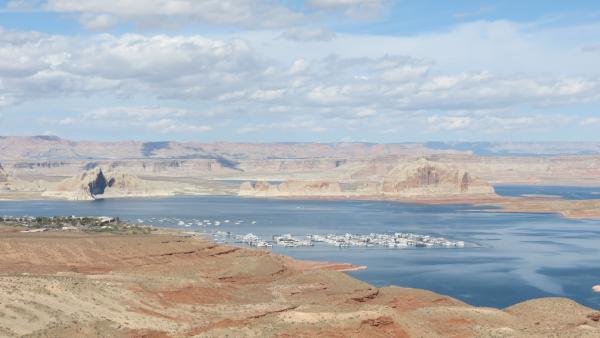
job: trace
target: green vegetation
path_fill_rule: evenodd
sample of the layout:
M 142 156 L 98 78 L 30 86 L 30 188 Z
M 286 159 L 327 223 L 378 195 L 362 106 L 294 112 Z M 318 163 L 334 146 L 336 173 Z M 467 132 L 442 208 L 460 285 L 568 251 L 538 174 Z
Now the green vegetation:
M 87 217 L 67 216 L 45 217 L 6 217 L 0 217 L 0 225 L 9 226 L 13 226 L 29 228 L 27 231 L 71 231 L 94 232 L 125 234 L 137 235 L 144 234 L 150 234 L 154 229 L 147 226 L 127 223 L 122 221 L 117 217 Z

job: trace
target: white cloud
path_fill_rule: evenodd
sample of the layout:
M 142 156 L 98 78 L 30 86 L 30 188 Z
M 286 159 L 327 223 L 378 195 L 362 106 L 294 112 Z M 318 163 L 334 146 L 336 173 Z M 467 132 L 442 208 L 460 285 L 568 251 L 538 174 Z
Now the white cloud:
M 221 25 L 231 25 L 245 27 L 263 27 L 268 28 L 288 26 L 298 21 L 302 16 L 301 12 L 296 12 L 274 1 L 266 0 L 204 0 L 200 1 L 192 0 L 117 0 L 113 1 L 97 0 L 80 1 L 76 0 L 48 0 L 40 6 L 47 11 L 79 14 L 81 23 L 88 28 L 101 29 L 123 22 L 132 22 L 142 26 L 170 25 L 180 25 L 188 23 L 195 23 Z
M 285 31 L 281 36 L 286 39 L 297 41 L 332 41 L 335 37 L 335 33 L 325 28 L 305 28 L 296 28 Z
M 198 124 L 197 120 L 213 116 L 211 112 L 197 112 L 179 108 L 159 106 L 117 106 L 100 108 L 85 112 L 77 116 L 70 116 L 54 121 L 50 120 L 45 122 L 55 123 L 61 126 L 86 126 L 93 125 L 100 128 L 114 129 L 131 128 L 139 128 L 146 129 L 166 134 L 175 133 L 200 133 L 212 130 L 212 126 L 205 124 Z
M 357 55 L 342 48 L 336 53 L 320 54 L 331 46 L 318 41 L 291 41 L 279 38 L 279 34 L 271 33 L 269 42 L 241 34 L 241 38 L 213 38 L 196 35 L 106 34 L 72 37 L 39 33 L 0 30 L 0 107 L 6 109 L 20 104 L 46 100 L 110 98 L 116 107 L 91 109 L 80 116 L 55 118 L 57 124 L 65 126 L 90 121 L 112 124 L 122 128 L 130 126 L 155 130 L 198 132 L 213 128 L 226 119 L 232 123 L 231 129 L 246 132 L 268 126 L 285 130 L 297 129 L 313 132 L 338 129 L 353 130 L 394 130 L 404 123 L 440 131 L 456 132 L 486 128 L 493 130 L 519 130 L 552 124 L 544 122 L 544 109 L 599 102 L 600 98 L 600 75 L 595 67 L 586 72 L 577 71 L 579 66 L 586 63 L 588 53 L 580 52 L 581 41 L 573 45 L 574 59 L 562 58 L 578 65 L 566 64 L 555 72 L 515 68 L 517 71 L 506 71 L 501 68 L 473 70 L 461 65 L 459 70 L 447 66 L 447 59 L 459 56 L 443 53 L 450 42 L 474 33 L 462 26 L 448 37 L 433 36 L 404 38 L 373 37 L 364 48 L 368 55 Z M 392 52 L 400 45 L 430 47 L 431 40 L 439 43 L 438 57 L 406 55 Z M 511 40 L 516 29 L 511 25 L 480 26 L 486 26 L 489 35 Z M 363 38 L 343 35 L 330 42 L 334 47 L 341 41 L 349 47 L 359 45 Z M 470 57 L 474 60 L 498 51 L 476 43 Z M 551 55 L 559 54 L 564 48 L 545 47 Z M 159 102 L 154 106 L 140 106 L 132 102 Z M 275 54 L 269 43 L 289 54 Z M 520 115 L 505 112 L 530 110 Z M 104 104 L 97 101 L 94 107 Z M 168 105 L 188 108 L 172 108 Z
M 479 72 L 441 73 L 432 61 L 397 55 L 353 58 L 334 56 L 311 60 L 299 58 L 289 65 L 262 55 L 247 41 L 236 39 L 224 40 L 195 36 L 163 35 L 147 36 L 132 34 L 117 36 L 103 34 L 85 38 L 73 38 L 35 33 L 21 33 L 0 31 L 0 40 L 6 42 L 0 46 L 0 86 L 5 103 L 48 97 L 104 94 L 120 97 L 150 97 L 156 99 L 173 99 L 237 105 L 244 101 L 249 110 L 259 110 L 264 103 L 301 107 L 325 106 L 339 110 L 352 106 L 406 110 L 436 109 L 441 110 L 502 108 L 526 104 L 542 106 L 596 100 L 600 94 L 600 81 L 594 77 L 515 74 L 495 74 L 491 72 Z
M 197 125 L 181 123 L 175 120 L 167 118 L 165 118 L 155 121 L 151 121 L 147 123 L 147 127 L 156 131 L 160 133 L 166 134 L 177 133 L 201 133 L 206 132 L 212 130 L 212 127 L 207 125 Z
M 96 109 L 85 113 L 82 116 L 84 120 L 107 120 L 112 121 L 133 120 L 142 121 L 159 118 L 170 117 L 184 117 L 197 114 L 184 109 L 168 107 L 152 106 L 131 107 L 125 106 L 119 106 L 117 107 L 108 107 Z
M 493 113 L 471 112 L 465 112 L 458 115 L 443 116 L 439 115 L 428 116 L 426 120 L 429 130 L 433 132 L 440 131 L 455 131 L 466 132 L 475 131 L 485 134 L 494 134 L 522 130 L 530 130 L 530 131 L 551 129 L 559 126 L 563 126 L 571 122 L 572 118 L 567 115 L 561 114 L 510 114 L 497 112 Z
M 473 124 L 473 120 L 471 117 L 461 116 L 436 116 L 427 117 L 427 121 L 430 126 L 432 130 L 452 130 L 465 129 Z

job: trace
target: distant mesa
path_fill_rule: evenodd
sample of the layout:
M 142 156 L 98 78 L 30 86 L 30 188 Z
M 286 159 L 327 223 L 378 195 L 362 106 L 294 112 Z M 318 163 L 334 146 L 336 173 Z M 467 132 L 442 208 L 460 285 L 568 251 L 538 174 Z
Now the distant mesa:
M 266 182 L 245 182 L 241 185 L 239 195 L 242 196 L 269 197 L 308 197 L 313 196 L 317 197 L 322 196 L 337 196 L 341 195 L 342 191 L 340 184 L 336 182 L 316 181 L 305 181 L 293 180 L 277 184 L 274 184 Z
M 62 140 L 60 137 L 52 135 L 36 135 L 38 136 L 34 136 L 31 138 L 38 140 L 56 142 L 56 141 L 60 141 Z
M 170 142 L 166 142 L 162 141 L 160 142 L 147 142 L 142 144 L 141 152 L 143 157 L 152 157 L 157 151 L 162 150 L 170 149 Z
M 302 197 L 358 197 L 386 199 L 444 199 L 478 197 L 495 195 L 494 189 L 490 184 L 471 175 L 464 170 L 455 169 L 440 163 L 421 158 L 413 161 L 400 163 L 387 172 L 379 181 L 370 181 L 360 182 L 354 186 L 343 191 L 341 182 L 331 181 L 289 181 L 278 184 L 272 184 L 265 182 L 246 182 L 241 185 L 239 195 L 244 196 L 269 197 L 288 197 L 293 196 Z

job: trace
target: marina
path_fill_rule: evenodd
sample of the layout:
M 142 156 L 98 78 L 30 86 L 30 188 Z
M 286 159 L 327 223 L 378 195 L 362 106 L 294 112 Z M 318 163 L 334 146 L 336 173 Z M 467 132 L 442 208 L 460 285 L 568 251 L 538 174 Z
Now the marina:
M 292 248 L 303 247 L 313 247 L 317 243 L 321 243 L 327 245 L 341 248 L 358 247 L 380 247 L 398 249 L 413 248 L 465 248 L 465 241 L 453 241 L 439 237 L 434 237 L 409 233 L 402 233 L 384 234 L 372 233 L 364 235 L 347 233 L 342 235 L 336 234 L 308 234 L 301 238 L 290 234 L 278 235 L 273 235 L 271 241 L 264 240 L 260 237 L 251 233 L 244 235 L 234 234 L 230 232 L 218 231 L 211 235 L 219 242 L 244 244 L 255 247 L 269 248 L 275 246 Z
M 218 242 L 234 244 L 242 244 L 254 247 L 269 248 L 275 246 L 292 248 L 303 247 L 312 247 L 317 243 L 341 248 L 358 247 L 378 247 L 398 249 L 413 248 L 465 248 L 466 242 L 458 240 L 450 240 L 446 238 L 420 234 L 396 232 L 360 234 L 337 234 L 333 233 L 323 234 L 308 234 L 301 236 L 295 236 L 291 234 L 285 234 L 281 235 L 275 234 L 270 235 L 271 240 L 266 240 L 252 233 L 240 234 L 234 232 L 219 230 L 222 223 L 227 224 L 232 222 L 228 219 L 222 220 L 198 219 L 200 218 L 184 219 L 176 218 L 159 218 L 137 219 L 138 223 L 153 225 L 168 223 L 175 224 L 180 227 L 191 228 L 201 228 L 195 231 L 211 237 Z M 244 224 L 246 220 L 236 220 L 233 224 L 237 226 Z M 251 221 L 250 225 L 256 225 L 257 221 Z M 473 243 L 470 247 L 476 247 Z M 238 232 L 243 229 L 236 229 Z

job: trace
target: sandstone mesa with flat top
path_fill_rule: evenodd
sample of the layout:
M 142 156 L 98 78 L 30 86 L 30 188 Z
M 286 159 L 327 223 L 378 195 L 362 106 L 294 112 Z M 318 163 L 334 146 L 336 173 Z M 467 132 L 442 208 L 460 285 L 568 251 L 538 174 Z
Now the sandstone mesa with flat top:
M 456 150 L 445 144 L 441 147 L 424 144 L 376 144 L 354 143 L 325 144 L 307 143 L 266 144 L 175 142 L 75 142 L 53 137 L 0 137 L 0 199 L 18 200 L 49 199 L 87 200 L 97 198 L 149 197 L 181 195 L 239 195 L 247 197 L 393 200 L 424 203 L 460 203 L 496 205 L 507 211 L 524 212 L 555 212 L 569 218 L 600 218 L 600 200 L 571 201 L 558 198 L 540 198 L 533 196 L 506 198 L 495 194 L 492 184 L 551 184 L 600 185 L 600 156 L 600 147 L 596 144 L 492 144 L 487 151 L 514 152 L 520 156 L 479 156 L 470 151 Z M 99 171 L 109 177 L 103 186 Z

